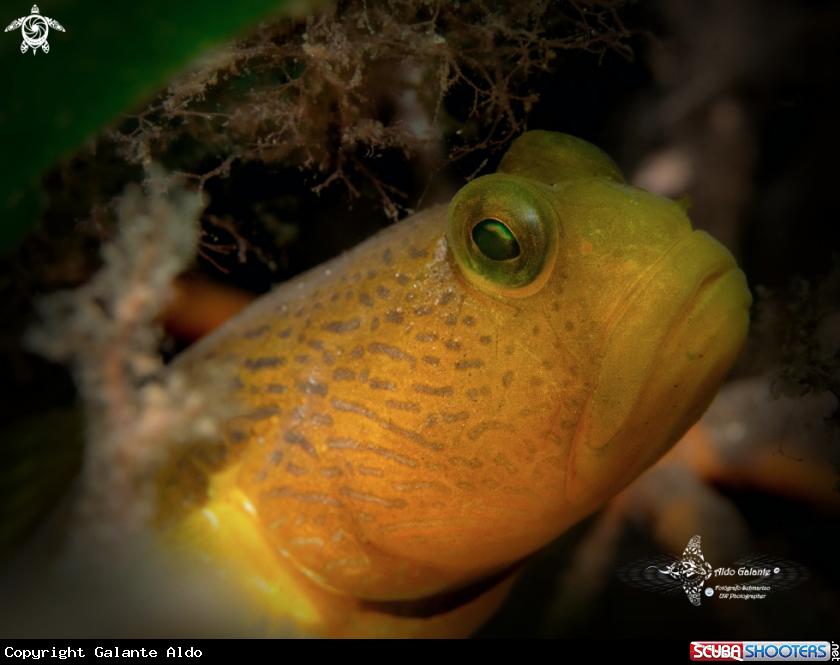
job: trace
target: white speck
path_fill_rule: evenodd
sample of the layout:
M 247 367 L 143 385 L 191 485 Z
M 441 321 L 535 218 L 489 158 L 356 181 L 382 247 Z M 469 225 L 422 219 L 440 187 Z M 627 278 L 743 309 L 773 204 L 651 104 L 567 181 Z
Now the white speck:
M 201 510 L 201 512 L 208 520 L 211 524 L 214 530 L 219 530 L 219 521 L 217 517 L 213 512 L 206 508 Z
M 686 189 L 691 182 L 695 169 L 694 159 L 691 154 L 682 147 L 674 147 L 655 154 L 647 160 L 630 180 L 633 185 L 663 196 L 676 196 L 684 194 Z
M 316 573 L 312 571 L 302 567 L 298 569 L 305 574 L 305 575 L 319 584 L 324 585 L 326 584 L 326 580 L 323 576 Z
M 741 422 L 732 422 L 726 425 L 724 429 L 724 436 L 730 443 L 737 443 L 743 440 L 746 435 L 746 428 Z
M 326 269 L 324 272 L 324 274 L 328 276 L 331 275 L 331 271 L 330 269 Z
M 324 566 L 326 570 L 331 570 L 340 567 L 364 567 L 369 566 L 370 562 L 362 556 L 361 558 L 353 560 L 354 559 L 343 558 L 335 561 L 327 562 Z
M 438 241 L 435 248 L 434 257 L 434 263 L 441 262 L 445 260 L 447 251 L 447 245 L 445 236 L 442 236 Z
M 249 500 L 245 499 L 244 499 L 242 503 L 243 508 L 248 512 L 253 515 L 254 515 L 258 514 L 256 510 Z
M 211 437 L 215 432 L 215 424 L 211 418 L 202 418 L 197 421 L 194 426 L 197 434 L 201 435 L 206 438 Z
M 427 262 L 426 267 L 430 269 L 434 268 L 438 264 L 445 264 L 445 260 L 447 255 L 447 244 L 445 236 L 441 236 L 436 243 L 432 259 L 428 264 Z

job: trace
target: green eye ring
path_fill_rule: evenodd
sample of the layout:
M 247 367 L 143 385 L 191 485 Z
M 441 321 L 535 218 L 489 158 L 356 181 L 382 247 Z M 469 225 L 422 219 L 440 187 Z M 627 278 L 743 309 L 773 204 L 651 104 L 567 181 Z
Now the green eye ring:
M 490 295 L 523 298 L 534 294 L 544 286 L 551 274 L 557 257 L 560 234 L 560 220 L 546 193 L 547 186 L 522 177 L 505 174 L 493 174 L 474 180 L 459 191 L 450 206 L 447 230 L 447 241 L 462 275 L 469 283 Z

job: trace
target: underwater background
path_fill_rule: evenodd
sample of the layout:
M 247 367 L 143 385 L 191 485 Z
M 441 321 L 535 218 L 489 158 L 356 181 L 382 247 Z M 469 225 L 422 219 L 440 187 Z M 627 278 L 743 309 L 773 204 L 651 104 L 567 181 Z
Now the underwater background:
M 773 385 L 781 424 L 764 441 L 789 462 L 791 479 L 812 458 L 840 460 L 840 276 L 840 221 L 833 202 L 840 140 L 835 118 L 840 98 L 840 11 L 833 2 L 658 0 L 649 2 L 352 3 L 292 6 L 277 18 L 270 3 L 250 3 L 234 18 L 221 14 L 210 23 L 156 2 L 137 5 L 160 66 L 148 67 L 136 38 L 118 49 L 122 25 L 137 20 L 94 3 L 54 2 L 40 10 L 64 24 L 68 33 L 50 32 L 51 53 L 19 54 L 19 32 L 4 34 L 2 64 L 16 78 L 1 108 L 5 254 L 0 260 L 0 386 L 0 560 L 8 563 L 69 488 L 79 467 L 82 441 L 77 392 L 70 371 L 25 350 L 20 340 L 37 319 L 34 303 L 41 296 L 85 283 L 100 266 L 100 245 L 114 237 L 120 196 L 154 162 L 208 194 L 196 261 L 185 279 L 246 300 L 350 248 L 408 212 L 449 200 L 466 179 L 494 171 L 509 141 L 527 128 L 560 131 L 587 139 L 615 158 L 630 183 L 675 199 L 691 196 L 691 222 L 726 244 L 745 272 L 756 301 L 750 338 L 729 386 Z M 722 473 L 701 483 L 724 512 L 697 522 L 708 526 L 706 557 L 715 567 L 752 552 L 793 560 L 810 570 L 810 579 L 758 602 L 690 604 L 683 594 L 664 596 L 634 588 L 619 580 L 618 569 L 635 560 L 667 553 L 654 515 L 641 510 L 593 515 L 534 556 L 506 602 L 477 637 L 676 637 L 692 639 L 831 639 L 840 632 L 839 492 L 806 492 L 788 477 Z M 172 321 L 159 345 L 164 358 L 173 358 L 193 337 Z M 100 50 L 73 64 L 74 31 L 85 29 L 102 38 Z M 50 67 L 65 55 L 70 73 L 51 94 Z M 79 96 L 81 105 L 50 115 L 51 95 Z M 205 49 L 235 35 L 238 41 L 219 52 Z M 37 141 L 32 139 L 45 117 L 51 125 Z M 202 12 L 214 15 L 217 3 L 202 3 Z M 684 509 L 703 512 L 701 501 Z

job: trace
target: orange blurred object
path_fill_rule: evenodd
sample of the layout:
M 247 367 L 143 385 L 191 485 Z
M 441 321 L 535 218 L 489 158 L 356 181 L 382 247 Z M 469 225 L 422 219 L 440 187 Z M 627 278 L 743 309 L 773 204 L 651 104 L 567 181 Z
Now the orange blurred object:
M 176 295 L 164 313 L 164 326 L 167 332 L 180 340 L 192 342 L 199 339 L 220 326 L 252 302 L 257 296 L 249 291 L 220 284 L 204 277 L 186 274 L 176 279 L 173 285 Z

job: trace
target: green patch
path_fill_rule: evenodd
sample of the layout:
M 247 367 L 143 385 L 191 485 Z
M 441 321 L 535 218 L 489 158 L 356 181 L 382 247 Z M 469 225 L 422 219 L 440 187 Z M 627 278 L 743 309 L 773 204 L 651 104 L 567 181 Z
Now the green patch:
M 0 34 L 0 69 L 3 73 L 3 95 L 0 104 L 0 144 L 3 158 L 0 162 L 0 252 L 7 252 L 35 222 L 43 202 L 37 181 L 39 174 L 125 112 L 141 104 L 186 65 L 209 48 L 230 38 L 282 7 L 289 0 L 241 0 L 235 3 L 218 0 L 137 0 L 128 4 L 99 0 L 57 0 L 41 7 L 43 14 L 61 23 L 66 32 L 49 31 L 50 53 L 20 53 L 21 30 Z M 3 26 L 30 13 L 30 3 L 3 3 Z

